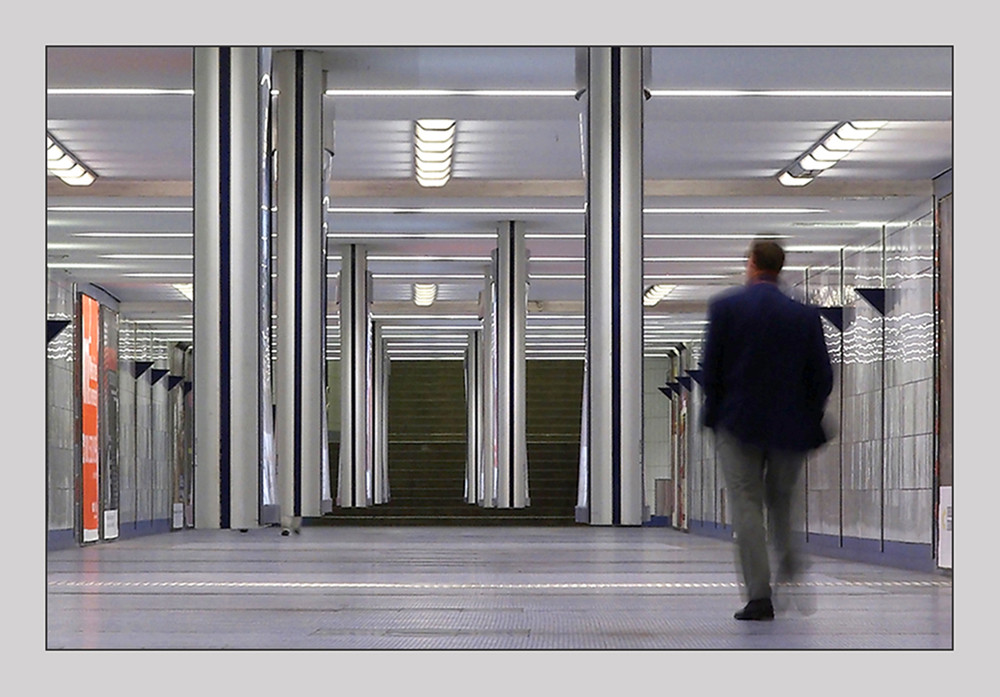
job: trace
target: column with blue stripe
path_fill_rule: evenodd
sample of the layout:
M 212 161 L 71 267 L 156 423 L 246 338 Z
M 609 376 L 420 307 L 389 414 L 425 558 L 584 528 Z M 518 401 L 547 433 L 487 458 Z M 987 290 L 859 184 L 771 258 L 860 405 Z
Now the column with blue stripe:
M 258 277 L 259 257 L 260 96 L 259 85 L 263 53 L 257 48 L 198 47 L 195 51 L 194 293 L 195 525 L 200 528 L 251 528 L 260 522 L 259 470 L 261 459 L 259 400 L 261 381 L 260 323 L 262 296 Z
M 274 52 L 275 84 L 277 91 L 277 303 L 276 412 L 275 432 L 278 458 L 278 490 L 283 527 L 297 526 L 302 518 L 321 515 L 323 494 L 321 468 L 326 444 L 324 435 L 325 325 L 326 242 L 323 227 L 323 182 L 322 103 L 325 84 L 321 54 L 315 51 L 283 50 Z
M 593 525 L 642 525 L 644 514 L 642 476 L 643 408 L 642 291 L 643 173 L 642 150 L 644 88 L 642 48 L 589 48 L 587 56 L 586 121 L 586 279 L 585 300 L 587 400 L 584 405 L 587 466 L 586 521 Z

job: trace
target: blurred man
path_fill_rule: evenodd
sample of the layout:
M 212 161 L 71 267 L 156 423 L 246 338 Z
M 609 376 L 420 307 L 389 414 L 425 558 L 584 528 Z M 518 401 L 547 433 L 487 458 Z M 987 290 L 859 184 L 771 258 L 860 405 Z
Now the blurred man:
M 778 286 L 778 277 L 784 262 L 784 250 L 774 241 L 756 240 L 749 250 L 745 285 L 714 297 L 710 303 L 702 364 L 704 394 L 703 425 L 714 430 L 718 457 L 724 474 L 735 534 L 739 569 L 748 603 L 734 615 L 739 620 L 773 620 L 771 576 L 764 519 L 765 504 L 771 542 L 774 547 L 778 582 L 794 580 L 802 570 L 802 562 L 792 532 L 792 495 L 807 453 L 827 441 L 821 424 L 826 402 L 832 388 L 832 371 L 818 311 L 787 296 Z

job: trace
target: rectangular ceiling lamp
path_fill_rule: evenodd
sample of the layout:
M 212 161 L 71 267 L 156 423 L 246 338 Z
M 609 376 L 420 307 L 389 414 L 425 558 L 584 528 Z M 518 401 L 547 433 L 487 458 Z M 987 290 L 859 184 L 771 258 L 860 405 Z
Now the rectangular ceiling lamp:
M 414 124 L 414 163 L 416 179 L 422 187 L 440 187 L 445 185 L 450 177 L 456 127 L 456 121 L 447 119 L 419 119 Z
M 805 186 L 821 173 L 829 169 L 887 124 L 887 121 L 855 121 L 839 123 L 821 139 L 778 174 L 778 181 L 785 186 Z
M 413 286 L 413 301 L 416 306 L 426 307 L 432 305 L 436 299 L 437 291 L 437 285 L 432 283 L 415 283 Z
M 656 284 L 647 289 L 644 295 L 643 302 L 644 306 L 649 307 L 657 305 L 660 301 L 674 290 L 677 286 L 670 284 Z
M 47 147 L 46 160 L 48 173 L 58 177 L 67 184 L 73 186 L 87 186 L 93 183 L 97 176 L 94 172 L 56 140 L 51 134 L 47 132 Z

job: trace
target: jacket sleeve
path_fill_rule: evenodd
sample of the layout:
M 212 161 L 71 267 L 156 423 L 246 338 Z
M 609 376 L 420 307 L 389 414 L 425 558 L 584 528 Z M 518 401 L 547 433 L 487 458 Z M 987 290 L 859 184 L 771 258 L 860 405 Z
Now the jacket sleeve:
M 722 398 L 723 387 L 721 383 L 722 372 L 721 368 L 723 344 L 721 335 L 722 327 L 721 314 L 717 303 L 711 303 L 708 309 L 708 323 L 703 347 L 702 360 L 702 384 L 704 399 L 701 416 L 701 425 L 712 429 L 718 422 L 718 406 Z
M 824 410 L 833 385 L 833 375 L 831 363 L 825 340 L 821 318 L 819 312 L 812 309 L 813 316 L 807 378 L 809 386 L 809 395 L 812 405 L 820 417 Z

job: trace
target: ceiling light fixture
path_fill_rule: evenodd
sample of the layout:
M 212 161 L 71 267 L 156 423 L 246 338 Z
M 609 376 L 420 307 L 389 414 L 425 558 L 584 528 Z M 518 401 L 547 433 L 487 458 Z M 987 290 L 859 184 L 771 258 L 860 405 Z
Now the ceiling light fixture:
M 677 286 L 669 284 L 656 284 L 647 289 L 644 294 L 643 305 L 649 307 L 657 305 L 661 300 L 672 292 Z
M 94 182 L 97 176 L 95 172 L 84 164 L 81 160 L 58 142 L 51 134 L 47 132 L 47 150 L 46 154 L 47 170 L 50 174 L 58 177 L 65 183 L 72 186 L 88 186 Z
M 352 88 L 339 88 L 325 90 L 325 96 L 354 97 L 377 97 L 381 96 L 404 97 L 439 97 L 462 96 L 497 97 L 573 97 L 577 94 L 575 89 L 427 89 L 374 89 Z
M 156 96 L 171 95 L 194 96 L 194 89 L 154 88 L 48 88 L 47 95 L 80 96 Z
M 414 165 L 417 182 L 423 187 L 440 187 L 445 185 L 450 178 L 456 128 L 456 121 L 448 119 L 419 119 L 414 124 Z
M 186 283 L 182 284 L 173 284 L 173 287 L 187 299 L 193 301 L 194 299 L 194 289 L 192 283 Z
M 437 285 L 432 283 L 413 283 L 413 301 L 416 306 L 426 307 L 432 305 L 436 299 L 437 291 Z
M 879 97 L 949 98 L 953 95 L 951 90 L 794 90 L 770 90 L 766 89 L 754 90 L 722 89 L 650 89 L 650 97 L 784 97 L 831 98 L 860 97 L 860 98 Z
M 821 173 L 832 167 L 885 125 L 886 121 L 846 121 L 838 124 L 809 149 L 778 174 L 778 181 L 785 186 L 805 186 Z

